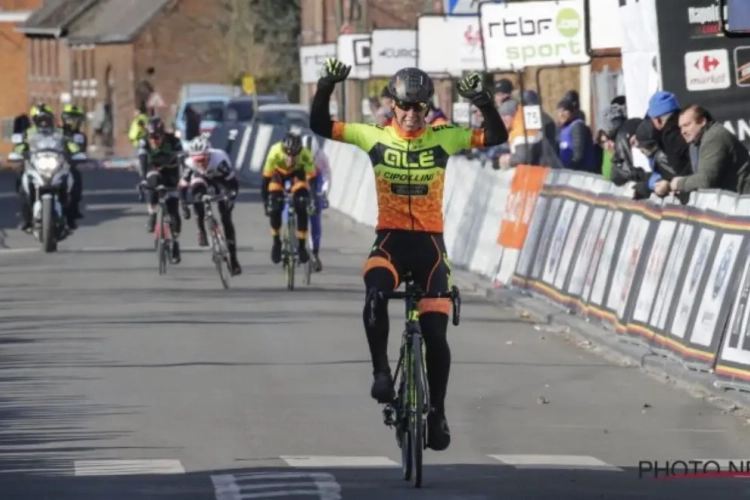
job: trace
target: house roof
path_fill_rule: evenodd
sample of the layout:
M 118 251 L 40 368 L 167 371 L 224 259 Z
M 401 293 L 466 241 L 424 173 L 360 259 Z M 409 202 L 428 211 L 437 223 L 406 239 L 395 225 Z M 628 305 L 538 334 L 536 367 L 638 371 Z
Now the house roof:
M 132 42 L 141 31 L 171 0 L 96 0 L 93 5 L 75 19 L 68 28 L 67 38 L 71 44 L 111 44 Z
M 25 22 L 15 29 L 27 35 L 43 35 L 60 37 L 63 34 L 69 24 L 82 13 L 96 3 L 99 0 L 45 0 L 43 5 L 31 14 Z

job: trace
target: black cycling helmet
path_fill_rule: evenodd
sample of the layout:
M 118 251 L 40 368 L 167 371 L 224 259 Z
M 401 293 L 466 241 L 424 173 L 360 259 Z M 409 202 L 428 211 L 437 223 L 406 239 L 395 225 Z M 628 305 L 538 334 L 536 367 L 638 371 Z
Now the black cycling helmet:
M 159 116 L 155 116 L 150 118 L 147 124 L 146 128 L 147 132 L 150 137 L 162 137 L 166 134 L 166 129 L 163 121 Z
M 50 130 L 55 128 L 55 118 L 53 114 L 49 110 L 43 109 L 37 112 L 34 116 L 32 120 L 35 127 L 40 130 Z
M 297 156 L 301 152 L 302 148 L 302 141 L 300 136 L 296 134 L 289 132 L 283 140 L 282 147 L 285 153 L 290 156 Z
M 391 79 L 387 87 L 389 96 L 398 103 L 411 104 L 424 104 L 425 106 L 432 101 L 434 94 L 434 85 L 432 79 L 423 71 L 417 68 L 404 68 L 395 73 Z

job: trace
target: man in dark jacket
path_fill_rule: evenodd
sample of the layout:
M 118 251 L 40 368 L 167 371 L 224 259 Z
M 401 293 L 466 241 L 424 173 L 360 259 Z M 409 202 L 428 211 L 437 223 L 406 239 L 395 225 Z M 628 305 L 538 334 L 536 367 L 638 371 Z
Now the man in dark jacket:
M 635 167 L 632 154 L 631 138 L 635 136 L 637 128 L 643 120 L 639 118 L 627 119 L 623 105 L 612 104 L 607 115 L 609 122 L 608 127 L 601 131 L 608 140 L 612 142 L 612 182 L 619 186 L 631 181 L 637 182 L 645 180 L 645 173 L 642 169 Z
M 651 119 L 656 129 L 660 132 L 659 147 L 667 156 L 669 163 L 678 175 L 687 175 L 692 172 L 692 168 L 688 145 L 680 132 L 679 119 L 680 107 L 674 94 L 668 92 L 658 91 L 649 100 L 647 117 Z
M 659 147 L 659 133 L 650 120 L 642 120 L 636 130 L 635 136 L 640 150 L 648 159 L 652 171 L 648 179 L 636 183 L 634 187 L 635 191 L 634 199 L 644 199 L 649 197 L 652 192 L 662 197 L 666 196 L 670 191 L 669 181 L 675 177 L 675 171 L 669 163 L 667 156 Z
M 597 166 L 593 139 L 590 129 L 580 117 L 580 113 L 577 103 L 563 98 L 557 106 L 558 116 L 558 122 L 560 126 L 559 149 L 559 157 L 564 168 L 595 173 L 601 173 L 601 164 Z
M 679 124 L 684 139 L 689 143 L 695 157 L 692 175 L 674 177 L 669 184 L 674 192 L 687 193 L 700 189 L 721 189 L 742 194 L 750 194 L 750 155 L 745 147 L 735 135 L 730 132 L 720 123 L 715 121 L 705 109 L 698 105 L 693 105 L 682 111 L 679 117 Z

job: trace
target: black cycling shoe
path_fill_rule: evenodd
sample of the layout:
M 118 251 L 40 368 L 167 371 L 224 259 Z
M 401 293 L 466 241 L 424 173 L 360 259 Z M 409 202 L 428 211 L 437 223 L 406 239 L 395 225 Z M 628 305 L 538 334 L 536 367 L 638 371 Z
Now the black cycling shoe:
M 209 246 L 208 243 L 207 236 L 205 231 L 199 231 L 198 234 L 198 245 L 201 247 L 205 247 Z
M 271 253 L 271 259 L 274 264 L 278 264 L 281 260 L 281 253 L 282 249 L 281 242 L 279 238 L 274 238 L 273 245 Z
M 77 229 L 78 225 L 76 220 L 74 216 L 72 216 L 67 218 L 67 225 L 69 229 L 73 230 Z
M 17 228 L 22 231 L 26 232 L 30 232 L 32 227 L 32 223 L 30 222 L 26 222 L 22 221 L 18 223 Z
M 450 432 L 446 418 L 444 415 L 437 413 L 433 408 L 427 416 L 427 446 L 433 450 L 438 451 L 443 451 L 449 447 L 451 439 Z
M 303 264 L 307 263 L 310 259 L 309 253 L 306 247 L 306 240 L 300 240 L 298 244 L 298 252 L 299 262 Z
M 153 233 L 155 229 L 156 221 L 156 214 L 149 214 L 147 220 L 146 228 L 148 233 Z
M 181 261 L 181 255 L 179 243 L 178 241 L 173 241 L 172 244 L 172 251 L 171 253 L 172 259 L 171 259 L 173 264 L 179 264 Z
M 371 397 L 381 404 L 385 404 L 392 403 L 395 397 L 392 377 L 390 373 L 381 373 L 383 372 L 374 374 L 374 379 L 371 388 Z
M 231 272 L 232 276 L 236 276 L 241 274 L 242 273 L 242 269 L 239 263 L 236 259 L 231 259 L 230 262 Z
M 319 255 L 317 251 L 313 251 L 314 265 L 314 272 L 318 273 L 322 271 L 323 267 Z

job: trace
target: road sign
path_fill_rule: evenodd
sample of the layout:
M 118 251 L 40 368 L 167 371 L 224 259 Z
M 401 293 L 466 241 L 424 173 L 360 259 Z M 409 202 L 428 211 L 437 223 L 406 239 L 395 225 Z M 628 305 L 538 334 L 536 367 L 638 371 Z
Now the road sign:
M 242 81 L 242 87 L 244 94 L 251 95 L 256 93 L 256 87 L 255 82 L 253 77 L 248 75 L 244 75 Z

